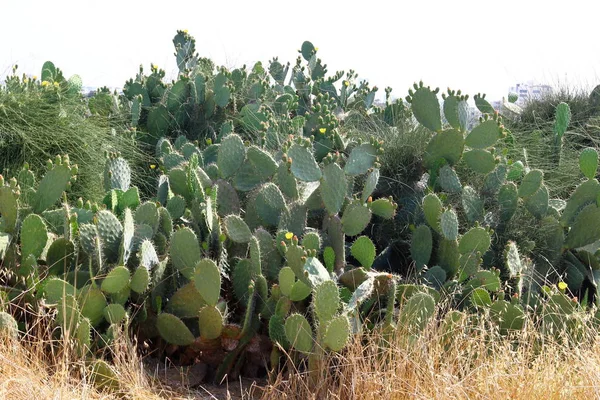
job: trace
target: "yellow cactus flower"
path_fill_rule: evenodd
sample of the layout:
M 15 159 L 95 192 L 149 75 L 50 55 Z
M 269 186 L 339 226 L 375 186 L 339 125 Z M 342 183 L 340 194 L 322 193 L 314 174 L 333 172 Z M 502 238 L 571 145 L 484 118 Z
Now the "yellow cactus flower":
M 59 83 L 58 82 L 54 82 L 54 84 L 53 84 L 55 88 L 58 88 L 59 87 Z
M 155 164 L 151 164 L 150 167 L 150 169 L 154 170 L 156 167 L 156 165 Z
M 320 128 L 319 131 L 322 135 L 323 134 L 326 132 L 326 128 Z
M 184 28 L 183 33 L 187 34 L 189 32 L 187 31 L 189 30 L 185 29 Z
M 41 84 L 42 87 L 45 87 L 49 85 L 49 82 L 47 81 L 43 81 Z
M 562 282 L 562 281 L 558 283 L 558 286 L 559 290 L 563 291 L 567 289 L 568 285 L 564 282 Z
M 29 79 L 25 77 L 23 80 L 23 83 L 28 83 Z
M 343 81 L 344 86 L 348 87 L 349 86 L 349 82 L 346 80 Z
M 291 240 L 293 237 L 294 236 L 292 232 L 288 232 L 285 234 L 285 238 L 288 240 Z
M 34 75 L 33 78 L 33 80 L 37 80 L 38 78 L 38 77 Z

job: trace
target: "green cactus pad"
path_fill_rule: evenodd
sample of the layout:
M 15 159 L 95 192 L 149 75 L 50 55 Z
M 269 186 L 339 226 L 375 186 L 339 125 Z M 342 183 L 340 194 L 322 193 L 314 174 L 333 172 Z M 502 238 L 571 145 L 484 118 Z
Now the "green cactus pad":
M 351 331 L 350 322 L 347 316 L 343 315 L 338 315 L 329 322 L 327 326 L 326 331 L 323 337 L 323 342 L 326 347 L 327 348 L 333 351 L 339 352 L 345 347 L 349 340 Z
M 436 132 L 441 130 L 442 126 L 439 101 L 438 102 L 437 92 L 432 91 L 429 87 L 419 86 L 416 89 L 410 98 L 413 113 L 418 122 L 432 131 Z
M 520 306 L 512 304 L 504 300 L 498 300 L 492 304 L 490 308 L 490 317 L 499 325 L 501 334 L 505 335 L 511 331 L 523 329 L 525 321 L 525 314 L 523 310 Z
M 279 166 L 277 170 L 276 183 L 282 192 L 287 198 L 292 199 L 297 199 L 299 196 L 299 192 L 297 182 L 294 176 L 289 169 L 286 163 L 282 162 Z
M 66 336 L 66 332 L 74 333 L 73 331 L 77 326 L 81 317 L 79 310 L 77 301 L 74 295 L 67 295 L 58 302 L 57 307 L 56 323 L 63 328 L 63 335 Z
M 460 159 L 464 148 L 463 132 L 453 129 L 440 132 L 434 136 L 429 142 L 425 151 L 423 163 L 426 168 L 432 168 L 443 158 L 448 164 L 453 165 Z
M 33 214 L 29 214 L 23 221 L 21 225 L 21 249 L 22 259 L 26 259 L 29 255 L 33 255 L 37 259 L 40 257 L 48 241 L 48 234 L 46 226 L 43 220 L 39 215 Z
M 401 309 L 399 314 L 398 323 L 398 330 L 412 334 L 420 333 L 428 324 L 435 312 L 435 300 L 430 294 L 420 292 L 422 293 L 416 293 L 409 298 Z
M 501 283 L 499 276 L 499 271 L 496 272 L 487 270 L 480 270 L 474 274 L 473 278 L 466 285 L 471 288 L 476 288 L 480 287 L 492 292 L 500 291 Z
M 351 247 L 351 253 L 354 258 L 359 261 L 366 270 L 370 270 L 376 256 L 376 250 L 375 246 L 369 237 L 365 236 L 361 236 L 354 241 Z
M 587 179 L 593 179 L 596 175 L 598 167 L 598 151 L 594 148 L 588 147 L 581 152 L 579 158 L 579 164 L 580 170 Z
M 217 307 L 208 305 L 201 309 L 198 316 L 199 320 L 199 326 L 200 334 L 202 338 L 210 340 L 217 339 L 221 334 L 223 330 L 223 317 L 221 313 Z
M 206 303 L 212 306 L 216 306 L 220 296 L 221 280 L 221 275 L 218 267 L 214 261 L 209 259 L 202 259 L 196 266 L 194 274 L 194 280 L 196 288 Z
M 101 240 L 104 256 L 108 258 L 111 261 L 117 261 L 122 240 L 123 234 L 123 227 L 115 215 L 109 211 L 105 210 L 102 210 L 97 213 L 97 228 L 98 234 Z
M 297 314 L 293 314 L 286 319 L 285 324 L 285 330 L 286 338 L 297 351 L 307 354 L 312 351 L 313 341 L 312 331 L 309 323 L 304 316 Z
M 242 259 L 234 266 L 232 271 L 231 278 L 235 296 L 239 301 L 243 303 L 247 303 L 248 299 L 249 287 L 252 280 L 254 276 L 251 263 L 249 259 Z
M 490 103 L 486 100 L 485 99 L 485 94 L 481 95 L 482 94 L 478 94 L 474 96 L 474 98 L 475 104 L 479 111 L 484 114 L 494 114 L 495 110 Z
M 532 170 L 525 175 L 522 181 L 518 191 L 519 197 L 524 198 L 531 196 L 537 192 L 540 188 L 542 184 L 543 180 L 543 171 L 536 169 Z
M 353 202 L 346 207 L 343 213 L 341 220 L 344 233 L 348 236 L 355 236 L 361 233 L 368 225 L 371 219 L 371 209 L 364 205 L 357 202 Z
M 361 202 L 365 203 L 372 194 L 377 186 L 379 181 L 380 173 L 379 169 L 373 169 L 368 175 L 365 182 L 362 193 L 361 198 Z
M 571 113 L 569 105 L 564 102 L 562 102 L 557 105 L 555 113 L 555 120 L 554 131 L 557 137 L 561 139 L 568 127 L 570 123 L 571 117 Z
M 366 143 L 356 147 L 352 150 L 344 168 L 344 172 L 349 175 L 360 175 L 366 173 L 371 168 L 372 168 L 377 158 L 378 150 L 375 146 Z
M 227 215 L 234 214 L 239 215 L 241 211 L 241 205 L 239 197 L 236 190 L 226 181 L 222 180 L 218 180 L 216 184 L 218 192 L 217 210 L 220 216 L 224 217 Z
M 497 164 L 495 169 L 491 172 L 485 177 L 484 184 L 482 189 L 482 193 L 487 196 L 492 196 L 497 194 L 503 184 L 505 183 L 507 174 L 507 165 L 503 164 Z
M 473 227 L 468 231 L 460 238 L 459 245 L 459 253 L 464 254 L 478 252 L 482 254 L 486 253 L 490 247 L 491 243 L 491 239 L 490 235 L 486 229 L 481 227 Z
M 313 295 L 313 302 L 314 310 L 320 323 L 325 323 L 330 321 L 338 311 L 340 299 L 339 290 L 335 282 L 330 280 L 321 283 L 315 287 Z
M 47 304 L 55 304 L 59 303 L 62 298 L 66 295 L 75 295 L 76 291 L 75 287 L 63 280 L 58 278 L 52 278 L 47 281 L 43 287 L 43 291 Z
M 308 257 L 306 261 L 303 266 L 303 272 L 301 280 L 308 281 L 312 287 L 314 287 L 326 281 L 331 280 L 331 277 L 328 271 L 316 257 Z
M 565 246 L 572 249 L 578 248 L 595 242 L 595 241 L 600 239 L 600 208 L 595 204 L 590 204 L 583 208 L 577 215 L 566 239 Z
M 466 216 L 468 221 L 472 223 L 482 219 L 484 214 L 483 205 L 483 201 L 477 193 L 473 188 L 469 186 L 465 186 L 463 189 L 461 202 Z
M 289 296 L 289 300 L 296 302 L 302 301 L 308 297 L 311 293 L 311 287 L 303 282 L 301 281 L 296 281 L 293 286 Z
M 447 240 L 455 241 L 458 237 L 458 219 L 456 214 L 453 209 L 449 209 L 442 213 L 440 220 L 440 224 L 442 233 Z
M 80 290 L 77 297 L 82 316 L 88 319 L 93 327 L 97 327 L 104 319 L 104 310 L 107 305 L 106 297 L 99 288 L 93 287 L 91 285 L 87 285 Z
M 0 311 L 0 337 L 9 337 L 17 340 L 19 330 L 18 329 L 18 325 L 15 319 L 11 315 L 4 311 Z
M 471 293 L 470 298 L 471 304 L 476 307 L 489 307 L 492 305 L 492 301 L 489 292 L 483 288 L 479 287 L 474 289 Z
M 240 243 L 247 243 L 252 239 L 252 234 L 248 226 L 240 216 L 234 215 L 230 215 L 224 218 L 224 226 L 228 236 L 233 242 Z
M 454 240 L 441 239 L 438 245 L 438 251 L 437 253 L 439 266 L 443 268 L 446 272 L 448 278 L 451 278 L 455 276 L 460 266 L 460 253 L 458 249 L 458 242 Z
M 379 217 L 386 219 L 390 219 L 394 217 L 396 213 L 397 206 L 394 202 L 389 199 L 383 198 L 376 200 L 369 204 L 369 207 L 373 214 Z
M 143 266 L 141 266 L 136 269 L 131 279 L 130 286 L 131 290 L 137 293 L 141 294 L 145 292 L 148 288 L 149 281 L 150 279 L 150 275 L 148 269 Z
M 578 212 L 585 206 L 592 203 L 596 203 L 596 202 L 600 195 L 600 185 L 596 179 L 590 179 L 579 185 L 572 194 L 568 201 L 566 206 L 561 215 L 561 223 L 565 226 L 571 225 Z
M 449 124 L 454 128 L 462 131 L 466 130 L 467 125 L 468 113 L 469 113 L 468 106 L 466 99 L 462 96 L 452 95 L 447 95 L 444 101 L 443 107 L 444 115 Z
M 486 150 L 480 149 L 475 149 L 473 150 L 467 151 L 463 154 L 463 158 L 468 167 L 474 171 L 481 174 L 487 174 L 493 171 L 496 166 L 496 162 L 495 158 L 493 154 Z
M 247 159 L 236 174 L 234 178 L 233 184 L 236 189 L 242 191 L 248 191 L 253 189 L 270 179 L 274 175 L 277 170 L 277 164 L 270 154 L 263 150 L 255 146 L 250 146 L 247 151 Z
M 180 218 L 184 215 L 186 207 L 186 201 L 182 196 L 176 195 L 172 197 L 167 201 L 166 207 L 172 219 L 175 220 Z
M 186 227 L 178 230 L 173 234 L 171 238 L 170 253 L 173 264 L 177 270 L 179 270 L 187 279 L 191 279 L 193 276 L 195 267 L 201 258 L 201 249 L 197 238 L 194 232 L 190 229 Z
M 240 136 L 236 134 L 231 134 L 222 140 L 218 153 L 217 163 L 221 177 L 226 178 L 232 176 L 240 168 L 246 157 L 246 148 Z
M 547 187 L 543 183 L 540 187 L 534 194 L 530 196 L 525 199 L 524 204 L 527 210 L 535 217 L 539 219 L 543 218 L 547 214 L 549 206 L 549 193 Z
M 75 260 L 75 248 L 74 243 L 62 237 L 58 237 L 49 247 L 46 257 L 46 263 L 48 267 L 48 274 L 60 275 L 69 271 Z
M 285 316 L 277 315 L 273 315 L 269 320 L 269 327 L 268 325 L 269 332 L 269 336 L 273 343 L 277 343 L 285 349 L 289 348 L 289 343 L 285 334 Z
M 169 182 L 169 186 L 173 193 L 181 196 L 189 202 L 193 197 L 190 187 L 188 185 L 188 177 L 186 173 L 183 169 L 179 168 L 175 168 L 170 170 L 168 174 Z
M 135 211 L 134 220 L 136 224 L 145 224 L 151 227 L 155 233 L 158 231 L 159 224 L 160 222 L 160 218 L 156 204 L 153 202 L 145 202 L 138 207 Z
M 318 181 L 322 178 L 322 173 L 311 151 L 305 147 L 296 143 L 294 143 L 287 152 L 288 157 L 292 159 L 291 168 L 291 172 L 297 179 L 308 182 Z
M 159 264 L 159 260 L 153 245 L 151 241 L 147 239 L 144 239 L 139 246 L 138 257 L 139 262 L 141 266 L 145 267 L 149 271 L 153 271 L 155 266 Z
M 33 212 L 38 214 L 49 208 L 59 200 L 62 194 L 66 189 L 73 175 L 70 167 L 64 163 L 65 164 L 55 165 L 51 170 L 46 173 L 44 177 L 40 182 L 31 204 Z
M 439 232 L 440 228 L 439 222 L 442 212 L 442 203 L 438 196 L 434 193 L 430 193 L 423 198 L 423 203 L 422 205 L 425 218 L 430 227 Z
M 426 284 L 438 290 L 442 287 L 443 284 L 446 280 L 447 275 L 445 270 L 439 266 L 433 266 L 426 271 L 423 277 Z
M 318 232 L 314 231 L 310 231 L 306 233 L 305 233 L 303 237 L 302 238 L 301 245 L 307 250 L 315 250 L 320 253 L 321 247 L 321 238 Z
M 94 386 L 99 390 L 103 390 L 115 392 L 119 390 L 119 379 L 116 373 L 110 365 L 104 360 L 99 359 L 93 361 L 91 365 L 89 377 Z
M 170 298 L 166 308 L 166 311 L 175 315 L 180 318 L 193 318 L 197 317 L 199 312 L 206 304 L 197 289 L 194 282 L 190 282 L 175 292 Z
M 195 340 L 194 336 L 184 323 L 174 315 L 166 313 L 162 313 L 157 317 L 156 324 L 157 328 L 161 337 L 168 343 L 181 346 L 186 346 L 192 344 Z
M 523 175 L 525 170 L 525 167 L 521 161 L 514 162 L 516 163 L 511 164 L 507 175 L 507 179 L 511 181 L 516 181 L 520 179 Z
M 460 255 L 459 262 L 459 268 L 458 281 L 463 282 L 471 277 L 478 272 L 483 261 L 480 252 L 468 252 Z
M 429 227 L 425 225 L 420 225 L 412 232 L 411 245 L 411 256 L 415 264 L 417 271 L 421 271 L 429 262 L 431 256 L 433 243 L 432 233 Z
M 501 132 L 500 127 L 497 121 L 490 119 L 481 123 L 470 132 L 465 139 L 465 145 L 475 149 L 484 149 L 493 146 L 501 136 Z
M 284 296 L 290 297 L 291 292 L 295 282 L 296 282 L 296 277 L 294 271 L 289 267 L 283 267 L 280 271 L 278 276 L 278 280 L 281 292 Z
M 18 209 L 17 196 L 13 192 L 11 188 L 7 186 L 0 186 L 0 231 L 9 233 L 13 233 L 15 228 L 18 213 Z
M 505 222 L 510 220 L 515 213 L 517 209 L 518 205 L 518 192 L 517 187 L 514 183 L 510 182 L 502 186 L 498 194 L 498 202 L 500 206 L 500 219 Z
M 105 292 L 110 294 L 114 294 L 119 292 L 129 285 L 130 279 L 130 273 L 128 269 L 124 266 L 118 266 L 111 270 L 102 282 L 101 289 Z
M 323 168 L 323 175 L 321 179 L 320 190 L 322 199 L 330 215 L 337 214 L 342 208 L 348 188 L 348 183 L 344 171 L 335 163 L 331 163 Z
M 111 324 L 117 324 L 124 320 L 126 316 L 126 312 L 123 306 L 119 304 L 110 304 L 103 309 L 104 319 Z
M 120 157 L 107 159 L 104 171 L 104 187 L 105 191 L 109 191 L 112 189 L 118 189 L 124 192 L 128 190 L 131 182 L 131 171 L 129 165 L 126 160 Z
M 313 55 L 316 54 L 316 49 L 312 43 L 308 41 L 304 41 L 301 47 L 300 53 L 301 53 L 303 58 L 307 61 L 310 61 Z
M 439 182 L 441 187 L 445 192 L 452 193 L 460 193 L 462 190 L 462 185 L 457 174 L 456 173 L 453 168 L 448 165 L 445 165 L 440 168 L 439 175 Z
M 277 226 L 279 223 L 280 217 L 286 206 L 286 202 L 279 188 L 274 183 L 267 183 L 259 189 L 256 197 L 255 208 L 259 217 L 263 223 L 269 226 Z

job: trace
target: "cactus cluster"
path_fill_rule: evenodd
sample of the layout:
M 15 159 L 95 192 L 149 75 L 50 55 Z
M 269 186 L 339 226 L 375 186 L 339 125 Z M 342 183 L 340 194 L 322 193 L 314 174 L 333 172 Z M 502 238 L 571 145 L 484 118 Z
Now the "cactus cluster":
M 161 354 L 188 364 L 199 360 L 211 366 L 209 377 L 219 382 L 226 376 L 285 368 L 285 358 L 309 369 L 312 378 L 319 379 L 326 353 L 343 351 L 354 335 L 366 329 L 381 329 L 385 335 L 397 335 L 410 347 L 438 313 L 440 302 L 456 309 L 441 317 L 446 332 L 469 315 L 488 314 L 501 335 L 509 335 L 530 323 L 559 338 L 581 333 L 581 309 L 600 304 L 598 293 L 600 262 L 596 244 L 600 239 L 600 184 L 596 179 L 599 155 L 593 147 L 582 151 L 578 162 L 584 179 L 567 200 L 551 198 L 541 170 L 529 167 L 527 159 L 509 159 L 510 133 L 483 94 L 472 98 L 483 115 L 473 127 L 469 117 L 468 96 L 450 89 L 438 99 L 439 90 L 415 83 L 405 102 L 392 100 L 388 88 L 384 106 L 374 106 L 377 89 L 357 80 L 355 71 L 330 75 L 311 42 L 303 42 L 295 66 L 272 59 L 266 69 L 258 62 L 250 70 L 218 68 L 196 54 L 194 38 L 180 30 L 173 40 L 179 73 L 175 81 L 164 83 L 165 72 L 153 65 L 148 76 L 142 71 L 125 85 L 122 97 L 101 89 L 89 102 L 91 113 L 125 112 L 135 138 L 152 145 L 157 188 L 148 199 L 132 183 L 130 165 L 119 153 L 107 153 L 103 179 L 105 194 L 100 204 L 81 199 L 70 205 L 65 194 L 79 172 L 66 155 L 48 161 L 47 171 L 39 181 L 26 164 L 11 180 L 0 177 L 0 258 L 4 271 L 1 290 L 8 303 L 23 298 L 33 306 L 52 309 L 57 332 L 74 340 L 81 356 L 91 357 L 125 328 Z M 395 218 L 398 207 L 393 198 L 377 197 L 383 143 L 373 138 L 365 142 L 345 135 L 343 118 L 351 110 L 393 125 L 408 112 L 432 134 L 423 157 L 425 195 L 411 235 L 410 253 L 413 263 L 409 284 L 391 274 L 375 270 L 390 257 L 380 252 L 368 232 L 374 224 Z M 544 233 L 533 243 L 510 237 L 508 227 L 524 217 Z M 90 363 L 93 379 L 101 386 L 115 386 L 114 372 L 101 360 Z M 0 311 L 0 331 L 14 337 L 27 328 L 27 322 Z M 540 248 L 539 255 L 557 266 L 558 287 L 549 286 L 531 249 Z M 559 105 L 556 120 L 557 146 L 569 124 L 569 110 Z M 46 79 L 58 80 L 59 71 L 45 64 Z

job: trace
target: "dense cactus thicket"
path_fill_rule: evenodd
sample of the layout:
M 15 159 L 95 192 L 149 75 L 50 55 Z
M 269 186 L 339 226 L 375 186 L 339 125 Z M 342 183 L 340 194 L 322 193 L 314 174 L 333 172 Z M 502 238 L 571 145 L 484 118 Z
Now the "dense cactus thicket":
M 450 90 L 442 96 L 420 83 L 410 90 L 406 102 L 392 101 L 389 88 L 384 106 L 374 106 L 376 89 L 356 80 L 356 72 L 328 74 L 312 43 L 304 42 L 295 66 L 273 59 L 266 68 L 260 63 L 230 71 L 198 56 L 192 36 L 180 30 L 174 39 L 179 75 L 171 84 L 164 81 L 165 72 L 154 66 L 126 83 L 122 95 L 101 90 L 88 101 L 93 115 L 119 115 L 128 132 L 152 151 L 153 190 L 142 192 L 132 185 L 130 162 L 117 152 L 107 152 L 104 170 L 99 172 L 106 193 L 100 204 L 82 199 L 70 204 L 65 194 L 79 171 L 64 154 L 47 163 L 46 173 L 39 177 L 26 166 L 11 178 L 0 178 L 0 258 L 2 266 L 0 329 L 15 336 L 31 329 L 28 314 L 15 310 L 51 310 L 56 334 L 72 339 L 79 354 L 91 360 L 124 329 L 157 354 L 187 365 L 199 361 L 211 366 L 208 378 L 221 382 L 224 377 L 257 376 L 295 364 L 317 380 L 328 352 L 342 352 L 352 336 L 375 330 L 413 342 L 442 308 L 453 310 L 438 316 L 449 336 L 458 320 L 490 314 L 498 334 L 506 336 L 530 323 L 553 337 L 583 340 L 584 325 L 595 323 L 600 267 L 596 244 L 600 238 L 600 184 L 596 179 L 599 155 L 593 147 L 582 150 L 579 161 L 582 181 L 569 198 L 551 198 L 541 170 L 529 167 L 526 150 L 521 159 L 510 159 L 515 144 L 499 113 L 479 94 L 473 98 L 482 115 L 474 125 L 470 119 L 466 95 Z M 377 139 L 359 140 L 345 133 L 344 116 L 355 112 L 392 127 L 409 113 L 432 134 L 423 157 L 422 193 L 410 243 L 410 269 L 402 265 L 403 276 L 376 271 L 374 266 L 387 265 L 393 271 L 395 261 L 371 238 L 369 227 L 395 218 L 400 200 L 377 196 L 383 143 Z M 569 106 L 560 104 L 556 113 L 555 146 L 558 156 L 569 124 Z M 512 236 L 511 226 L 525 222 L 540 234 L 534 241 Z M 99 360 L 91 362 L 95 375 L 111 376 L 111 365 Z

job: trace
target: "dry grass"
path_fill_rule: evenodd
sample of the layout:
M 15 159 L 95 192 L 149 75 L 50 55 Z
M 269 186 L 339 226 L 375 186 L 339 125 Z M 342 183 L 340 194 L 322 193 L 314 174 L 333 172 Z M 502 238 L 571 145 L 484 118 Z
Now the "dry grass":
M 118 393 L 99 393 L 90 382 L 90 376 L 84 362 L 67 351 L 48 353 L 48 343 L 44 340 L 17 342 L 10 340 L 0 342 L 0 399 L 103 399 L 107 398 L 150 399 L 168 398 L 189 399 L 259 398 L 268 399 L 536 399 L 600 399 L 600 342 L 595 339 L 584 345 L 572 345 L 547 342 L 540 344 L 541 337 L 530 328 L 509 339 L 499 339 L 485 322 L 477 329 L 457 329 L 449 341 L 444 342 L 442 330 L 433 324 L 422 337 L 410 344 L 396 338 L 391 345 L 382 335 L 371 334 L 354 340 L 345 353 L 328 359 L 316 386 L 311 385 L 307 373 L 282 373 L 264 387 L 253 387 L 251 382 L 236 386 L 191 388 L 168 386 L 151 375 L 135 352 L 132 343 L 124 338 L 118 339 L 110 352 L 120 384 Z M 598 332 L 587 332 L 596 339 Z

